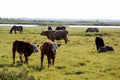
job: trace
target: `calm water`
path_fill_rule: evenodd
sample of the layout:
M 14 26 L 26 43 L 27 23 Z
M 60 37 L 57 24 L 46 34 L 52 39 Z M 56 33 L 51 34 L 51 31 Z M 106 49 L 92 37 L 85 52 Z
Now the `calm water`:
M 75 27 L 86 28 L 90 27 L 103 28 L 120 28 L 120 26 L 87 26 L 75 25 L 67 25 L 70 27 Z M 20 25 L 24 27 L 38 27 L 38 25 L 34 25 L 26 24 L 0 24 L 0 26 L 7 26 Z
M 120 26 L 87 26 L 75 25 L 69 25 L 69 27 L 78 27 L 83 28 L 81 27 L 86 28 L 90 27 L 103 28 L 120 28 Z
M 37 27 L 39 25 L 35 25 L 25 24 L 0 24 L 0 26 L 11 26 L 15 25 L 17 26 L 20 25 L 18 26 L 29 27 Z

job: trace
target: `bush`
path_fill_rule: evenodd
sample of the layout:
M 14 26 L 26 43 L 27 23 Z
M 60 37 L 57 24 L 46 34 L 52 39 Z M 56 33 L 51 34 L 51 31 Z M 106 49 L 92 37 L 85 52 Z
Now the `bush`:
M 4 68 L 0 73 L 0 80 L 35 80 L 35 77 L 32 75 L 28 76 L 28 71 L 24 70 L 16 72 L 14 71 L 10 71 L 6 68 Z

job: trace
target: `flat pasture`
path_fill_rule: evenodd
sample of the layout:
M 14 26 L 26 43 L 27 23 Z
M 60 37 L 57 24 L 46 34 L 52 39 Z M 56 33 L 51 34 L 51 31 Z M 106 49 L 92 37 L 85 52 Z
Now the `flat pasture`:
M 20 62 L 18 53 L 16 56 L 16 61 L 15 65 L 12 65 L 12 42 L 15 40 L 22 40 L 27 41 L 32 43 L 36 43 L 40 45 L 41 46 L 44 42 L 48 40 L 45 36 L 41 36 L 40 34 L 42 30 L 41 27 L 43 27 L 43 26 L 33 27 L 24 27 L 24 32 L 22 33 L 17 32 L 17 34 L 11 34 L 9 33 L 10 27 L 4 27 L 0 26 L 0 74 L 0 75 L 4 76 L 1 73 L 3 73 L 9 75 L 9 73 L 10 73 L 15 75 L 10 75 L 13 76 L 14 76 L 13 80 L 22 78 L 20 77 L 21 75 L 26 76 L 28 76 L 29 77 L 25 80 L 35 80 L 33 79 L 40 80 L 114 80 L 120 80 L 120 28 L 102 28 L 98 29 L 101 31 L 98 33 L 85 33 L 86 28 L 77 28 L 67 27 L 67 29 L 69 32 L 69 41 L 66 45 L 63 40 L 57 42 L 63 44 L 58 48 L 55 61 L 55 65 L 50 67 L 49 69 L 47 66 L 47 59 L 45 56 L 44 61 L 44 68 L 41 68 L 40 65 L 40 49 L 38 53 L 34 53 L 28 58 L 29 64 L 30 65 L 22 64 L 21 66 Z M 115 51 L 102 53 L 97 53 L 95 43 L 95 38 L 97 34 L 101 34 L 104 36 L 102 36 L 106 45 L 109 45 L 113 47 Z M 44 27 L 45 30 L 48 28 L 44 26 Z M 5 72 L 5 71 L 8 72 L 8 74 L 6 73 Z M 10 76 L 5 76 L 9 78 Z

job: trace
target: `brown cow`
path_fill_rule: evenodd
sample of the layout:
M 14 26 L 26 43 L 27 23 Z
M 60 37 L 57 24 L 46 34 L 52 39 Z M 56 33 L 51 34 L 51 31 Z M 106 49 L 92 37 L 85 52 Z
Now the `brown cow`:
M 54 30 L 56 31 L 53 30 L 49 31 L 42 31 L 42 33 L 40 35 L 48 36 L 46 37 L 54 42 L 54 40 L 59 40 L 64 39 L 65 43 L 65 45 L 68 41 L 68 31 L 66 30 Z
M 35 44 L 27 43 L 29 42 L 15 40 L 13 43 L 13 49 L 12 47 L 13 57 L 13 65 L 15 62 L 15 56 L 16 50 L 20 55 L 20 57 L 19 57 L 21 61 L 21 63 L 23 63 L 22 56 L 23 53 L 25 58 L 25 63 L 29 64 L 28 63 L 28 57 L 33 53 L 34 53 L 38 52 L 38 48 L 36 47 L 39 47 Z
M 43 42 L 45 43 L 40 47 L 41 53 L 41 67 L 43 67 L 43 63 L 44 55 L 46 55 L 48 60 L 48 68 L 51 64 L 51 59 L 52 61 L 52 65 L 54 65 L 55 55 L 56 55 L 57 47 L 58 47 L 62 44 L 57 44 L 56 42 L 48 41 L 47 42 Z

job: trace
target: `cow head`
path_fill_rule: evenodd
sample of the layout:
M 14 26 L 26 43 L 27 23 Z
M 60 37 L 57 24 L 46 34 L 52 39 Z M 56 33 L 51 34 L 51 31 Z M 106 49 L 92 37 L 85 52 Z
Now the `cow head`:
M 40 46 L 36 44 L 32 44 L 33 49 L 33 53 L 37 53 L 38 52 L 38 48 Z
M 46 35 L 46 31 L 43 31 L 39 34 L 42 35 Z
M 55 53 L 57 52 L 57 48 L 62 44 L 58 44 L 55 42 L 53 42 L 52 47 L 52 52 Z

